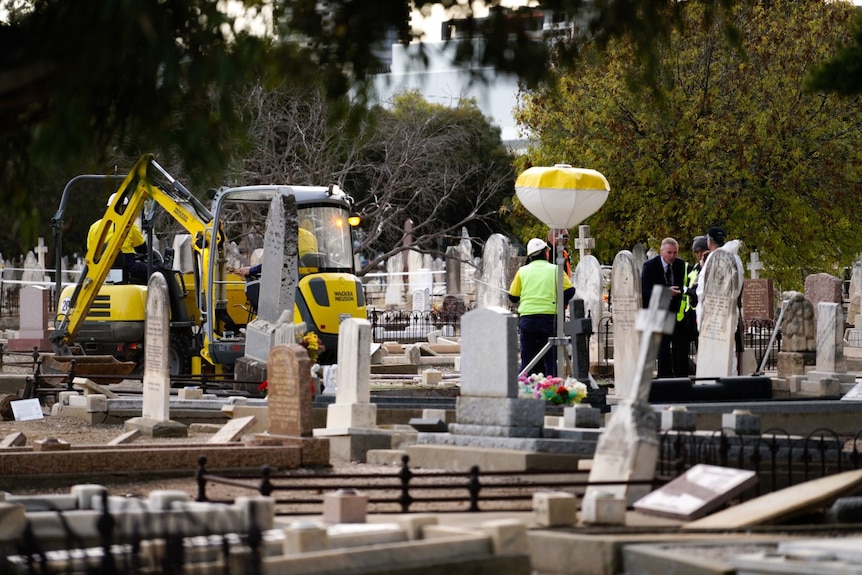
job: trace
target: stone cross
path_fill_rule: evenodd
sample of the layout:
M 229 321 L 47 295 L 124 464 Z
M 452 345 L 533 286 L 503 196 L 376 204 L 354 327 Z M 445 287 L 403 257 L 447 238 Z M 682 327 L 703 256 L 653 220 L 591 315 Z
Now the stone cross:
M 591 251 L 595 248 L 595 239 L 590 236 L 590 225 L 579 225 L 579 236 L 575 240 L 575 246 L 579 251 L 579 256 L 582 260 L 586 255 L 591 255 Z
M 639 311 L 635 326 L 636 330 L 640 333 L 640 345 L 637 366 L 630 396 L 634 401 L 647 403 L 652 379 L 652 371 L 663 335 L 672 333 L 675 325 L 675 314 L 668 312 L 672 292 L 660 285 L 656 285 L 653 289 L 649 307 Z
M 668 311 L 671 294 L 668 288 L 657 284 L 650 299 L 650 308 L 640 310 L 635 327 L 641 334 L 640 348 L 635 377 L 629 395 L 624 397 L 613 412 L 597 444 L 588 483 L 623 482 L 605 486 L 589 485 L 582 500 L 581 521 L 587 523 L 624 524 L 626 507 L 650 490 L 647 486 L 626 485 L 625 482 L 653 479 L 658 456 L 657 421 L 655 412 L 647 400 L 652 379 L 652 371 L 663 334 L 672 333 L 676 315 Z
M 39 237 L 38 240 L 37 246 L 34 250 L 37 256 L 38 263 L 40 268 L 44 270 L 46 265 L 46 256 L 48 248 L 45 244 L 43 237 Z
M 759 271 L 763 269 L 763 263 L 759 261 L 759 254 L 756 250 L 751 252 L 750 257 L 750 263 L 748 264 L 748 268 L 750 272 L 751 279 L 759 279 Z

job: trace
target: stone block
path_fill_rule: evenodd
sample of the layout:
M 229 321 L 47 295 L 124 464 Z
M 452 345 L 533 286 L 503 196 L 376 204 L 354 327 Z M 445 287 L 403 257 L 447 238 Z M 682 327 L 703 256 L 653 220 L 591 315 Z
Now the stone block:
M 332 493 L 323 494 L 323 521 L 329 524 L 352 523 L 366 523 L 368 496 L 357 493 L 354 489 L 341 489 Z
M 569 428 L 598 428 L 602 426 L 603 419 L 601 410 L 588 405 L 574 405 L 565 407 L 563 413 L 563 426 Z
M 190 500 L 189 494 L 181 490 L 153 490 L 148 497 L 147 503 L 149 511 L 167 511 L 173 508 L 174 502 L 186 502 Z
M 625 497 L 621 497 L 617 496 L 612 493 L 604 493 L 600 492 L 590 496 L 585 496 L 582 502 L 580 517 L 581 522 L 587 524 L 612 525 L 624 525 L 627 502 Z
M 722 414 L 722 428 L 731 430 L 740 435 L 759 435 L 761 428 L 761 419 L 760 415 L 756 415 L 747 410 L 733 410 L 733 412 Z
M 88 394 L 84 396 L 86 400 L 86 408 L 88 413 L 102 413 L 107 412 L 107 396 L 100 394 Z
M 427 385 L 435 386 L 440 384 L 443 380 L 442 376 L 443 376 L 442 372 L 438 370 L 427 370 L 422 373 L 422 384 Z
M 322 551 L 328 550 L 329 546 L 327 531 L 325 526 L 315 521 L 297 521 L 290 524 L 284 531 L 283 553 L 286 555 Z
M 178 399 L 184 400 L 188 400 L 201 399 L 203 395 L 203 390 L 198 387 L 184 387 L 177 390 Z
M 559 491 L 557 492 L 539 492 L 533 494 L 532 504 L 536 522 L 540 525 L 545 527 L 568 526 L 576 523 L 577 517 L 577 499 L 573 493 Z
M 261 530 L 268 530 L 274 528 L 275 501 L 272 497 L 258 496 L 238 496 L 234 502 L 234 508 L 239 511 L 243 522 L 244 529 L 248 530 L 254 522 Z
M 69 451 L 72 445 L 67 441 L 55 438 L 45 438 L 40 440 L 35 440 L 33 443 L 33 451 Z
M 106 487 L 96 484 L 81 484 L 75 485 L 71 489 L 71 494 L 77 498 L 77 509 L 88 510 L 101 508 L 101 497 L 107 493 Z M 99 502 L 93 500 L 98 498 Z
M 461 395 L 456 401 L 456 421 L 460 424 L 487 425 L 496 425 L 516 427 L 542 427 L 544 420 L 546 402 L 530 398 L 482 397 L 469 397 Z
M 483 522 L 480 527 L 482 532 L 489 536 L 492 542 L 495 555 L 520 555 L 529 553 L 527 533 L 526 525 L 521 521 L 513 519 L 502 519 Z
M 409 514 L 401 516 L 397 522 L 406 533 L 409 540 L 419 540 L 423 539 L 423 531 L 428 526 L 438 524 L 438 519 L 436 515 L 430 514 L 418 514 Z
M 669 431 L 695 431 L 697 418 L 696 414 L 688 411 L 684 406 L 674 406 L 661 412 L 661 420 L 660 425 L 662 430 Z
M 27 519 L 24 505 L 0 502 L 0 541 L 13 541 L 20 538 L 27 524 Z
M 376 426 L 377 410 L 377 405 L 370 403 L 335 403 L 327 406 L 327 428 L 372 428 Z

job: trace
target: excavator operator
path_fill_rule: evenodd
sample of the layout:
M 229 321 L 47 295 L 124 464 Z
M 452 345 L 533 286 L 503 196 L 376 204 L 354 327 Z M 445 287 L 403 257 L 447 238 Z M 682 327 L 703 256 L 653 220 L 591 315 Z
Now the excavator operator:
M 147 251 L 145 238 L 137 224 L 133 224 L 132 228 L 124 240 L 121 251 L 113 267 L 123 270 L 124 281 L 147 282 L 147 264 L 137 259 L 138 254 L 146 255 Z M 101 217 L 90 226 L 87 239 L 87 247 L 89 252 L 91 243 L 96 241 Z M 116 194 L 112 194 L 108 199 L 107 206 L 111 206 Z M 106 237 L 106 241 L 110 240 L 115 230 L 110 230 Z

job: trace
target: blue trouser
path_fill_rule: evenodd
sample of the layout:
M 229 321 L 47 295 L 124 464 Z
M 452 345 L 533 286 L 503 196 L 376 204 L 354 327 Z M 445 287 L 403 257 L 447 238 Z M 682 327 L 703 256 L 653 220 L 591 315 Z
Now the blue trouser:
M 556 335 L 556 314 L 538 314 L 532 315 L 520 316 L 519 321 L 520 343 L 520 351 L 521 361 L 519 372 L 523 370 L 538 354 L 548 341 L 549 337 Z M 552 346 L 540 361 L 531 369 L 529 373 L 542 373 L 547 376 L 557 376 L 557 353 L 556 346 Z

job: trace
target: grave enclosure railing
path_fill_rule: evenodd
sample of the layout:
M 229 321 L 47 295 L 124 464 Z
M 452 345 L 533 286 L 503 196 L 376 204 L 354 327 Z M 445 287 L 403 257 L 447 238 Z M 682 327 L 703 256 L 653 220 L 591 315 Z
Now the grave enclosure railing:
M 763 370 L 776 370 L 778 354 L 781 350 L 782 333 L 778 330 L 773 341 L 772 336 L 775 326 L 775 320 L 766 318 L 744 319 L 743 342 L 745 349 L 753 349 L 756 363 L 759 369 L 765 355 L 767 358 Z M 607 316 L 600 321 L 597 335 L 599 339 L 599 345 L 602 346 L 601 364 L 607 366 L 613 357 L 613 317 Z M 690 357 L 696 364 L 698 351 L 696 343 L 692 342 L 690 350 Z

